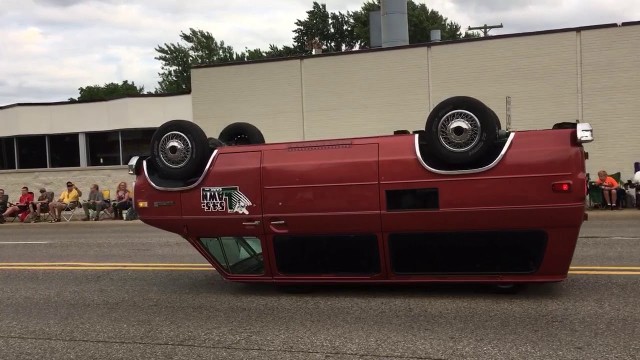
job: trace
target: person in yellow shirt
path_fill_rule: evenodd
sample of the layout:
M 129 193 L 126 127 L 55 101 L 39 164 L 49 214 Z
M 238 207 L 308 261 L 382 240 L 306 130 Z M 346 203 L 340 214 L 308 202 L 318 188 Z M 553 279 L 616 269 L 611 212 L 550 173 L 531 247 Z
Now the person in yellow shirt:
M 66 209 L 73 209 L 79 205 L 79 199 L 82 195 L 82 192 L 70 181 L 66 183 L 67 189 L 63 191 L 57 201 L 51 203 L 49 207 L 50 211 L 50 214 L 52 218 L 49 222 L 51 223 L 56 222 L 60 222 L 61 212 Z

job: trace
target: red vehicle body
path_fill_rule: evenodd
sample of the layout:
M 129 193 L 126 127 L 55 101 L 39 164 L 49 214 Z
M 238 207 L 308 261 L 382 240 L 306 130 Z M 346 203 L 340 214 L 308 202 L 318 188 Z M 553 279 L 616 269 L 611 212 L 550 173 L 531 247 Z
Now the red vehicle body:
M 242 282 L 310 283 L 317 282 L 359 282 L 382 283 L 420 282 L 474 282 L 497 283 L 554 282 L 566 279 L 585 213 L 586 181 L 584 143 L 592 140 L 588 123 L 566 128 L 503 133 L 503 140 L 484 164 L 459 168 L 434 165 L 424 144 L 424 133 L 330 140 L 224 146 L 213 149 L 199 174 L 190 180 L 161 180 L 149 164 L 151 159 L 134 158 L 130 163 L 130 172 L 135 174 L 134 202 L 139 218 L 145 223 L 183 236 L 225 279 Z

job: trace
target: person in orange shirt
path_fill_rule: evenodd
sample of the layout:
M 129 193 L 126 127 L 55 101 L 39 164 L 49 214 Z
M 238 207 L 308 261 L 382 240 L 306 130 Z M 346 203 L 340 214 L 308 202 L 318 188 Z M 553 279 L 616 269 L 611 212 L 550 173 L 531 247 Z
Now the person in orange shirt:
M 596 181 L 596 185 L 600 186 L 603 191 L 603 195 L 608 207 L 615 208 L 617 205 L 617 192 L 620 187 L 616 180 L 608 175 L 606 171 L 602 170 L 598 172 L 598 178 Z

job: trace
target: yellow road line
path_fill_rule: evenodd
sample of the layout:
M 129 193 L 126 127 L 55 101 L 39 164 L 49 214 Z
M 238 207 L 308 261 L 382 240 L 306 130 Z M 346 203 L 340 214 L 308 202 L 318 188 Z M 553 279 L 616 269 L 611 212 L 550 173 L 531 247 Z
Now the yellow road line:
M 137 267 L 133 266 L 129 267 L 107 266 L 75 266 L 77 267 L 69 266 L 0 266 L 0 269 L 9 270 L 164 270 L 197 271 L 212 271 L 216 270 L 212 267 L 204 268 L 206 267 Z
M 80 262 L 76 263 L 72 262 L 60 262 L 56 263 L 44 262 L 39 263 L 33 262 L 26 262 L 24 263 L 0 263 L 0 266 L 136 266 L 140 267 L 147 266 L 153 266 L 170 267 L 174 266 L 183 267 L 192 267 L 197 266 L 210 267 L 211 265 L 207 263 L 196 263 L 192 264 L 188 263 L 92 263 Z
M 0 270 L 146 270 L 201 271 L 213 271 L 217 270 L 211 264 L 205 263 L 109 263 L 87 262 L 26 262 L 20 263 L 16 262 L 14 263 L 0 263 Z M 568 273 L 572 275 L 640 275 L 640 267 L 632 266 L 574 266 L 570 268 Z
M 640 270 L 640 267 L 618 266 L 576 266 L 574 267 L 570 267 L 570 270 Z
M 569 274 L 580 275 L 640 275 L 640 271 L 569 271 Z

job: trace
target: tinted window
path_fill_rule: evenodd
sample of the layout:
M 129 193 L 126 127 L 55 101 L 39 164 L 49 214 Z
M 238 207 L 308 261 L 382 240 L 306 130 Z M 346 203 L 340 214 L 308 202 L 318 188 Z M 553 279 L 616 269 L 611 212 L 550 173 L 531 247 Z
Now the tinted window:
M 439 209 L 439 203 L 438 190 L 434 188 L 424 188 L 422 189 L 413 189 L 391 190 L 386 190 L 387 210 L 410 210 L 433 209 Z
M 216 237 L 214 238 L 201 238 L 200 241 L 208 251 L 221 265 L 224 269 L 233 274 L 263 274 L 264 268 L 261 243 L 259 239 L 254 237 Z
M 123 164 L 126 165 L 133 156 L 150 156 L 150 146 L 151 138 L 156 129 L 140 129 L 138 130 L 127 130 L 121 132 L 122 140 L 122 148 Z
M 53 135 L 49 136 L 49 142 L 50 164 L 52 168 L 61 167 L 76 167 L 80 166 L 80 162 L 79 141 L 78 134 L 64 134 L 60 135 Z
M 22 169 L 43 168 L 47 168 L 46 136 L 28 136 L 26 137 L 17 137 L 18 159 L 18 168 Z
M 120 145 L 119 132 L 115 131 L 110 132 L 90 133 L 86 133 L 87 161 L 87 166 L 93 166 L 120 165 Z
M 315 236 L 274 236 L 274 247 L 278 272 L 285 274 L 320 274 L 343 275 L 372 275 L 380 272 L 380 263 L 377 237 L 374 233 L 370 235 L 337 235 Z
M 15 155 L 14 138 L 0 138 L 0 170 L 14 169 L 16 168 L 15 159 Z
M 389 251 L 393 271 L 398 274 L 427 274 L 431 273 L 448 274 L 489 274 L 512 273 L 528 273 L 536 271 L 542 260 L 546 245 L 546 233 L 542 231 L 480 231 L 474 232 L 389 234 Z

